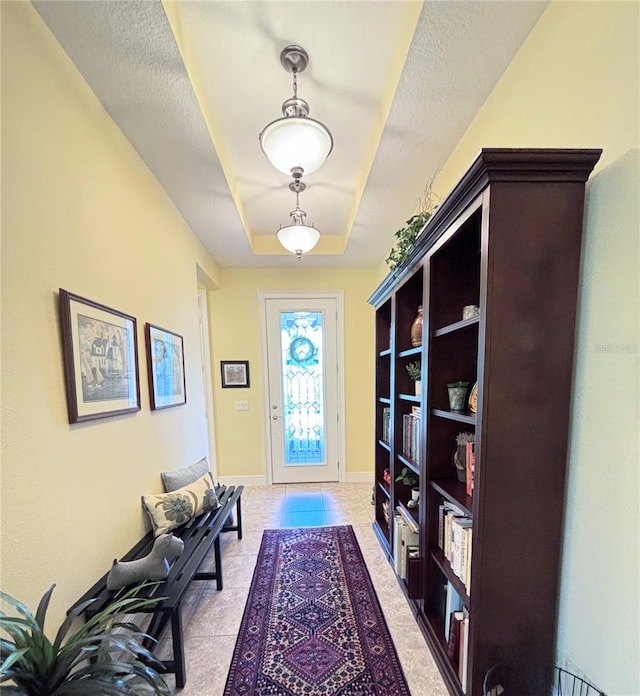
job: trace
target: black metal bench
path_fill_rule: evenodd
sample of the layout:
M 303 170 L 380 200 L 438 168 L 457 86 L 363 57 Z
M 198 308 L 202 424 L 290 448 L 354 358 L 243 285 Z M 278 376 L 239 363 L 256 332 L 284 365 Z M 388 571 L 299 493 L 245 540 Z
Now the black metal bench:
M 241 497 L 243 486 L 217 488 L 220 507 L 188 522 L 172 532 L 184 541 L 184 550 L 171 566 L 168 577 L 163 581 L 141 588 L 136 596 L 143 597 L 163 597 L 161 601 L 148 609 L 140 612 L 154 614 L 146 631 L 149 637 L 145 642 L 145 648 L 152 650 L 167 624 L 171 621 L 173 659 L 160 661 L 155 667 L 160 673 L 175 673 L 176 688 L 183 688 L 186 680 L 186 673 L 182 626 L 181 605 L 184 595 L 193 580 L 216 580 L 216 589 L 223 590 L 222 560 L 220 546 L 220 533 L 237 531 L 237 539 L 242 539 Z M 84 612 L 86 621 L 98 613 L 118 597 L 124 590 L 109 591 L 106 586 L 108 572 L 76 602 L 75 606 L 91 599 L 96 599 Z M 146 556 L 153 545 L 154 539 L 153 532 L 149 532 L 120 561 L 130 561 Z M 199 567 L 213 545 L 215 570 L 199 572 Z M 234 506 L 236 510 L 235 523 L 229 524 Z

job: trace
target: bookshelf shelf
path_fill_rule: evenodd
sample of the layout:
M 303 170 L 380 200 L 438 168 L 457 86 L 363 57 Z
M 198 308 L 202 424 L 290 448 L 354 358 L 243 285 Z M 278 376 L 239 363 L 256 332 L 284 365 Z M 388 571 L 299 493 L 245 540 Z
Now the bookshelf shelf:
M 445 577 L 448 582 L 453 586 L 455 590 L 462 600 L 464 605 L 468 608 L 471 603 L 464 584 L 460 579 L 453 571 L 450 564 L 439 551 L 432 551 L 431 558 Z
M 397 398 L 404 401 L 412 402 L 418 404 L 420 404 L 421 400 L 421 398 L 422 397 L 411 394 L 407 394 L 401 393 L 397 395 Z
M 400 550 L 393 513 L 410 517 L 418 527 L 418 555 L 412 559 L 412 583 L 406 595 L 452 696 L 482 696 L 484 675 L 497 659 L 495 648 L 500 645 L 500 660 L 526 660 L 527 653 L 553 664 L 564 499 L 566 459 L 585 184 L 600 155 L 600 150 L 485 149 L 429 221 L 406 261 L 383 281 L 368 301 L 375 307 L 376 342 L 375 531 L 397 573 Z M 477 384 L 477 412 L 449 410 L 447 384 L 459 381 Z M 456 602 L 465 622 L 463 660 L 453 664 L 448 653 L 451 608 Z M 408 508 L 409 488 L 395 479 L 405 465 L 419 477 L 420 500 L 417 508 Z M 422 396 L 416 396 L 406 366 L 419 359 L 422 366 Z M 472 497 L 457 476 L 467 469 L 453 464 L 475 459 Z M 422 346 L 411 345 L 411 326 L 421 305 L 423 310 Z M 479 316 L 462 320 L 464 306 L 479 306 Z M 530 539 L 532 526 L 536 528 L 536 544 L 526 544 L 526 559 L 523 563 L 523 540 Z M 389 487 L 379 485 L 387 468 L 392 479 Z M 554 292 L 540 291 L 542 273 Z M 382 505 L 388 505 L 391 523 L 384 517 Z M 459 443 L 472 439 L 468 450 Z
M 389 488 L 389 486 L 383 481 L 379 481 L 377 485 L 381 489 L 383 493 L 387 498 L 388 499 L 390 499 L 391 495 Z
M 434 408 L 432 411 L 433 415 L 443 418 L 472 425 L 475 425 L 476 421 L 476 414 L 469 411 L 453 411 Z
M 414 347 L 410 349 L 404 350 L 399 352 L 398 355 L 399 358 L 407 358 L 416 356 L 420 356 L 422 352 L 422 346 L 417 346 L 419 347 Z
M 466 514 L 471 517 L 472 515 L 473 498 L 467 495 L 465 484 L 453 479 L 430 479 L 429 484 L 435 491 L 441 495 L 443 499 L 452 503 L 458 507 Z
M 416 475 L 420 476 L 419 462 L 412 461 L 412 460 L 407 458 L 404 454 L 398 454 L 397 457 L 398 460 L 402 466 L 405 466 L 413 471 Z
M 459 321 L 436 330 L 434 333 L 434 337 L 438 337 L 441 336 L 470 327 L 479 323 L 479 317 L 475 317 L 473 318 Z

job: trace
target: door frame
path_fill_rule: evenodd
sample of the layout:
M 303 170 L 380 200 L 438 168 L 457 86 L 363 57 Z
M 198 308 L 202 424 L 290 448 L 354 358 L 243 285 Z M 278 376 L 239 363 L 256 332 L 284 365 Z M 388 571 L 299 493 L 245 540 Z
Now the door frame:
M 258 293 L 263 399 L 263 422 L 265 465 L 265 479 L 267 485 L 273 485 L 271 446 L 270 410 L 268 368 L 266 302 L 271 299 L 280 300 L 334 299 L 336 303 L 336 333 L 337 377 L 336 375 L 338 421 L 337 426 L 338 480 L 341 484 L 346 481 L 345 440 L 345 421 L 344 414 L 345 399 L 344 376 L 344 295 L 343 291 L 262 291 Z
M 218 478 L 216 450 L 216 437 L 214 413 L 213 385 L 210 341 L 209 306 L 208 290 L 202 287 L 198 287 L 197 305 L 199 322 L 200 344 L 201 372 L 203 381 L 205 414 L 208 442 L 208 458 L 211 472 L 216 482 Z

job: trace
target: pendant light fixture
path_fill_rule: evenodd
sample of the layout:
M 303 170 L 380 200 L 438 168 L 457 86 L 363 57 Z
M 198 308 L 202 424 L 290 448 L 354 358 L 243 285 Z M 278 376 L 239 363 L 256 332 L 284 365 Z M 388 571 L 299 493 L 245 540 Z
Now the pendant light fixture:
M 296 45 L 290 45 L 283 49 L 280 56 L 281 65 L 293 75 L 293 96 L 285 101 L 282 106 L 283 117 L 268 124 L 259 135 L 261 149 L 274 167 L 280 171 L 298 178 L 316 171 L 332 151 L 333 141 L 331 134 L 324 124 L 309 117 L 309 104 L 297 96 L 297 75 L 305 70 L 310 59 L 305 49 Z
M 299 261 L 302 255 L 311 250 L 318 242 L 320 235 L 319 231 L 315 227 L 306 225 L 305 220 L 307 213 L 299 208 L 299 194 L 305 190 L 306 186 L 298 178 L 289 184 L 289 189 L 296 194 L 296 209 L 289 214 L 292 220 L 291 224 L 285 227 L 281 227 L 277 233 L 277 237 L 282 246 L 289 251 L 296 254 Z

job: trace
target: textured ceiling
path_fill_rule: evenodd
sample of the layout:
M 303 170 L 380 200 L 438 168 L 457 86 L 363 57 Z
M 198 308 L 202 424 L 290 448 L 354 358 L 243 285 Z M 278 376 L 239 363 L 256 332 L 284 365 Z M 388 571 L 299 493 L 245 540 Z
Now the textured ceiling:
M 426 3 L 394 1 L 223 1 L 97 0 L 39 0 L 33 4 L 105 107 L 169 195 L 180 213 L 221 267 L 371 267 L 384 259 L 397 229 L 414 211 L 428 179 L 441 167 L 546 6 L 546 2 L 431 1 Z M 302 45 L 310 54 L 310 66 L 299 77 L 298 94 L 311 104 L 310 116 L 324 122 L 334 134 L 334 150 L 323 166 L 304 180 L 308 187 L 299 199 L 308 219 L 323 233 L 317 247 L 299 261 L 281 248 L 274 236 L 280 224 L 286 225 L 296 200 L 287 186 L 290 179 L 273 168 L 259 149 L 258 134 L 265 125 L 281 115 L 281 103 L 292 94 L 291 77 L 279 64 L 280 50 L 291 43 Z

